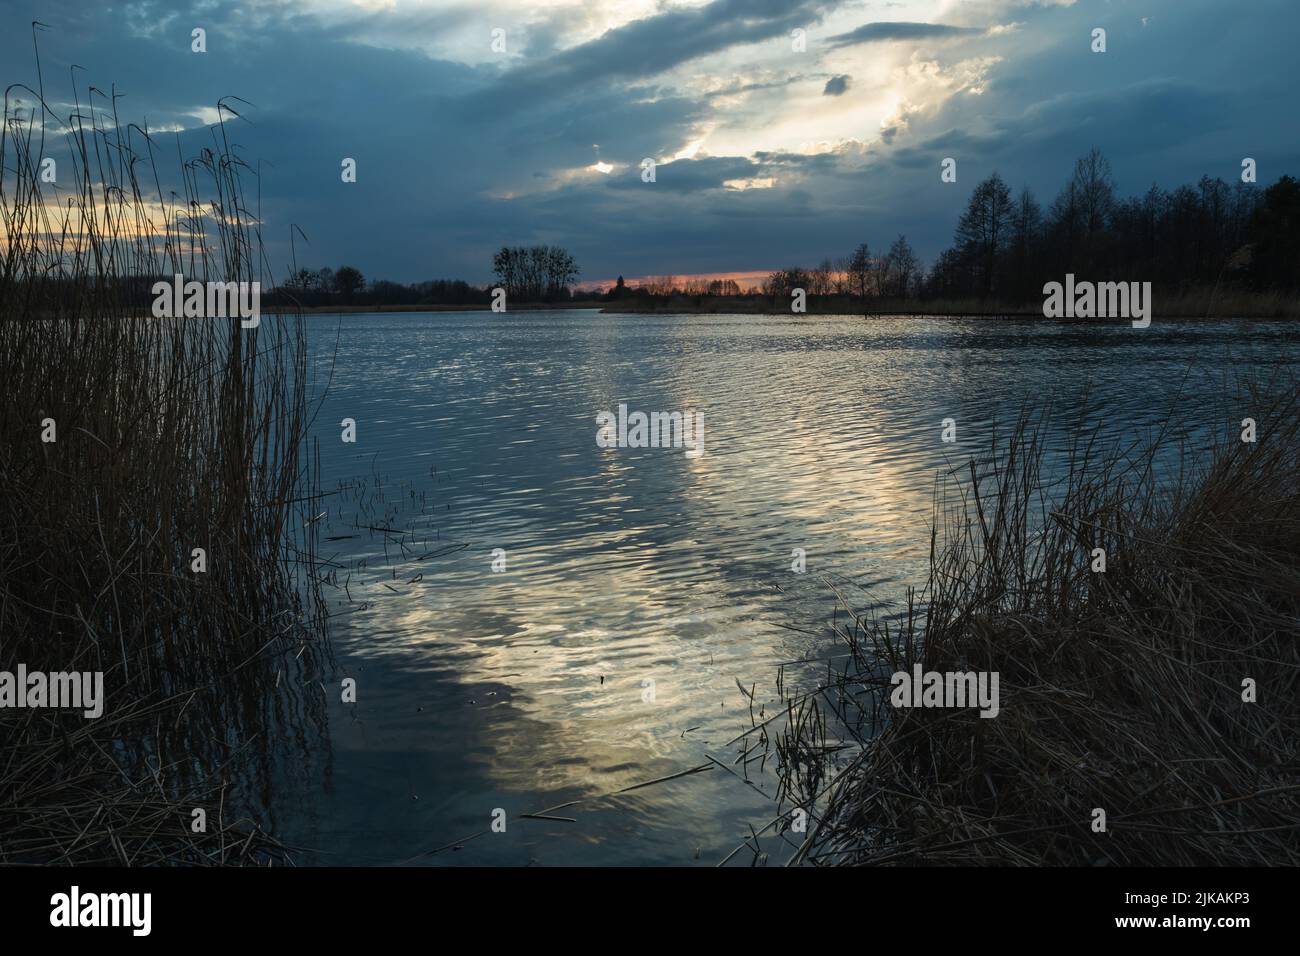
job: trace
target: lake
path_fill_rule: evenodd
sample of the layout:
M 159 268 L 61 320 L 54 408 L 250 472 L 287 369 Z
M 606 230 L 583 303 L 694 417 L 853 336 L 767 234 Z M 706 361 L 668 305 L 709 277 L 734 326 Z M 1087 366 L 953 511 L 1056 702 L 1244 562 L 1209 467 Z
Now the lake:
M 337 682 L 329 686 L 329 748 L 317 766 L 281 768 L 272 826 L 310 864 L 716 864 L 775 815 L 771 760 L 738 763 L 734 737 L 751 726 L 751 702 L 737 685 L 754 688 L 753 712 L 769 716 L 782 663 L 822 660 L 839 653 L 828 627 L 838 589 L 857 606 L 888 616 L 924 578 L 936 478 L 966 463 L 1029 402 L 1051 403 L 1051 447 L 1063 451 L 1081 423 L 1117 440 L 1147 438 L 1171 421 L 1193 443 L 1236 432 L 1249 411 L 1225 397 L 1236 374 L 1300 359 L 1295 330 L 1286 323 L 1154 320 L 1150 327 L 909 317 L 609 314 L 574 312 L 387 314 L 309 317 L 312 359 L 325 394 L 315 426 L 326 500 L 321 552 L 339 567 L 331 599 L 338 680 L 356 679 L 356 703 L 342 703 Z M 622 405 L 645 412 L 696 411 L 704 415 L 704 449 L 598 447 L 596 415 Z M 706 764 L 714 769 L 618 794 L 620 790 Z M 826 669 L 813 662 L 787 667 L 787 681 Z M 356 420 L 356 443 L 340 440 L 345 417 Z M 942 442 L 943 419 L 953 419 L 957 440 Z M 505 810 L 505 833 L 490 829 L 497 809 Z M 795 549 L 803 549 L 806 573 L 792 571 Z M 542 819 L 520 816 L 574 802 Z

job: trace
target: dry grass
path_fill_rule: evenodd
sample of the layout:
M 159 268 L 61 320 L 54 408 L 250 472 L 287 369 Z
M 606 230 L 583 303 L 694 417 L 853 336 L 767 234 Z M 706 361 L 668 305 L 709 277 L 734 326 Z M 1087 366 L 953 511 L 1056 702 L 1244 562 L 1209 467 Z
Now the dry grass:
M 1049 487 L 1043 476 L 1043 421 L 1028 418 L 959 484 L 938 494 L 929 585 L 895 624 L 854 614 L 838 632 L 848 646 L 848 662 L 813 692 L 790 697 L 786 721 L 762 731 L 781 751 L 785 798 L 812 810 L 814 819 L 795 859 L 822 864 L 1217 865 L 1294 865 L 1300 862 L 1300 390 L 1293 378 L 1249 391 L 1259 441 L 1243 443 L 1234 423 L 1211 450 L 1187 453 L 1173 470 L 1154 467 L 1159 438 L 1140 454 L 1081 436 L 1070 456 L 1066 487 Z M 888 701 L 890 675 L 918 661 L 929 671 L 986 671 L 1000 674 L 1000 715 L 983 719 L 975 709 L 893 708 Z M 1243 702 L 1244 678 L 1256 681 L 1258 702 Z M 1093 808 L 1106 811 L 1107 832 L 1093 832 Z M 1092 550 L 1107 552 L 1106 572 L 1092 571 Z M 844 741 L 825 745 L 826 723 L 839 728 Z M 838 756 L 816 763 L 818 749 Z
M 0 352 L 5 398 L 0 407 L 0 670 L 103 671 L 105 716 L 89 721 L 78 712 L 48 709 L 0 709 L 0 863 L 266 862 L 283 854 L 253 818 L 253 797 L 272 768 L 260 734 L 292 747 L 319 733 L 324 701 L 299 681 L 323 650 L 310 514 L 314 483 L 304 445 L 311 407 L 306 390 L 304 331 L 300 318 L 282 317 L 242 331 L 238 319 L 146 319 L 153 278 L 178 272 L 195 279 L 265 281 L 258 211 L 248 209 L 242 179 L 252 174 L 228 143 L 225 121 L 213 129 L 213 145 L 175 171 L 183 194 L 163 190 L 156 156 L 164 149 L 145 129 L 118 121 L 115 100 L 91 89 L 74 92 L 78 107 L 61 117 L 45 105 L 39 90 L 9 90 L 0 138 Z M 57 185 L 41 181 L 41 161 L 60 142 Z M 207 832 L 192 833 L 191 808 L 207 810 Z M 207 573 L 191 571 L 192 549 L 206 549 Z M 41 441 L 45 419 L 55 421 L 57 442 Z

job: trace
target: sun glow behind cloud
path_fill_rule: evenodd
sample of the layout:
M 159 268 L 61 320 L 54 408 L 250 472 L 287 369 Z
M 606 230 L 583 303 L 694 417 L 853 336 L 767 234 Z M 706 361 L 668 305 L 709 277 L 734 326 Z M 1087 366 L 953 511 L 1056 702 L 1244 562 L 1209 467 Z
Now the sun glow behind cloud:
M 684 132 L 684 141 L 666 150 L 675 160 L 699 155 L 751 156 L 762 151 L 812 155 L 851 146 L 889 141 L 907 126 L 909 117 L 936 112 L 946 100 L 961 93 L 983 93 L 989 68 L 999 57 L 976 58 L 933 55 L 946 44 L 942 39 L 927 43 L 924 55 L 913 42 L 886 42 L 833 46 L 829 38 L 849 33 L 867 18 L 874 22 L 923 20 L 944 6 L 936 2 L 921 2 L 904 8 L 866 12 L 856 3 L 830 11 L 822 22 L 809 22 L 806 49 L 798 53 L 786 35 L 760 43 L 733 46 L 687 62 L 657 77 L 653 88 L 707 101 L 711 107 L 708 117 Z M 825 95 L 830 77 L 844 77 L 852 85 L 849 95 Z M 1015 25 L 995 26 L 995 31 L 1005 32 Z M 987 29 L 971 27 L 971 35 Z
M 926 42 L 924 56 L 911 41 L 848 43 L 838 40 L 867 23 L 923 23 L 942 16 L 967 40 L 974 34 L 1014 29 L 1015 24 L 966 24 L 963 5 L 929 0 L 871 10 L 856 2 L 801 5 L 793 0 L 784 9 L 806 13 L 795 21 L 806 31 L 806 47 L 797 51 L 787 29 L 773 30 L 755 41 L 727 43 L 727 35 L 772 12 L 763 8 L 740 16 L 734 27 L 720 27 L 718 38 L 664 70 L 608 78 L 605 83 L 625 87 L 628 100 L 652 105 L 685 99 L 698 102 L 704 108 L 670 140 L 648 153 L 663 162 L 704 157 L 752 157 L 762 152 L 812 156 L 837 151 L 858 152 L 874 143 L 889 143 L 908 127 L 911 117 L 935 112 L 946 100 L 963 92 L 982 93 L 988 64 L 933 54 L 948 43 L 943 37 Z M 348 26 L 355 43 L 417 50 L 428 56 L 485 69 L 485 77 L 508 75 L 526 86 L 530 76 L 546 76 L 562 58 L 626 30 L 643 28 L 669 16 L 688 18 L 727 5 L 731 0 L 399 0 L 305 0 L 301 7 L 330 26 Z M 531 196 L 636 166 L 643 156 L 618 155 L 616 142 L 590 166 L 537 170 L 528 182 L 499 182 L 484 195 Z M 772 188 L 794 172 L 727 179 L 717 185 L 732 192 Z M 492 30 L 506 31 L 506 54 L 492 51 Z M 827 80 L 842 77 L 849 91 L 827 96 Z
M 806 50 L 796 52 L 788 35 L 771 36 L 758 43 L 725 44 L 657 75 L 647 73 L 629 88 L 629 96 L 638 96 L 637 83 L 649 85 L 650 102 L 666 94 L 705 98 L 713 107 L 708 117 L 683 133 L 679 143 L 665 143 L 660 154 L 675 159 L 693 158 L 701 150 L 712 155 L 750 155 L 759 151 L 808 152 L 813 144 L 877 139 L 881 130 L 897 126 L 891 118 L 903 100 L 915 111 L 931 109 L 956 91 L 956 84 L 933 84 L 906 69 L 916 45 L 905 41 L 833 47 L 829 39 L 852 31 L 864 22 L 927 21 L 940 15 L 960 19 L 963 7 L 936 0 L 918 0 L 910 4 L 868 10 L 859 3 L 808 5 Z M 393 48 L 414 49 L 442 60 L 520 72 L 544 66 L 547 58 L 582 46 L 628 26 L 663 15 L 723 4 L 721 0 L 348 0 L 305 0 L 301 8 L 330 25 L 348 25 L 355 42 Z M 826 81 L 833 76 L 851 77 L 853 95 L 823 96 Z M 506 55 L 491 50 L 491 30 L 506 30 Z

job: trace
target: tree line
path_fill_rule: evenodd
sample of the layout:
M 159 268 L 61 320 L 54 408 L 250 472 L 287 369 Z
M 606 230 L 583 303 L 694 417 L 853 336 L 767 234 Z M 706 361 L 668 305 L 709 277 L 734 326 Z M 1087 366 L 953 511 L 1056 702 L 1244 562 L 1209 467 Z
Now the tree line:
M 1154 184 L 1139 196 L 1120 198 L 1108 160 L 1094 148 L 1077 160 L 1070 178 L 1045 208 L 1026 186 L 1015 194 L 996 171 L 975 187 L 956 224 L 951 245 L 926 269 L 904 234 L 877 253 L 864 241 L 845 257 L 824 259 L 815 267 L 791 266 L 771 272 L 756 290 L 744 291 L 733 282 L 660 278 L 625 290 L 622 278 L 606 297 L 760 295 L 772 300 L 788 300 L 793 289 L 801 288 L 811 297 L 974 300 L 1022 303 L 1041 302 L 1044 283 L 1061 280 L 1067 272 L 1102 281 L 1149 281 L 1164 295 L 1179 295 L 1198 288 L 1231 286 L 1252 291 L 1295 291 L 1300 285 L 1300 181 L 1286 174 L 1268 187 L 1204 176 L 1197 183 L 1168 190 Z
M 952 245 L 938 256 L 925 281 L 929 296 L 1027 301 L 1040 298 L 1046 281 L 1060 281 L 1066 273 L 1108 281 L 1149 281 L 1164 294 L 1181 294 L 1198 287 L 1229 284 L 1255 291 L 1295 290 L 1300 279 L 1300 182 L 1285 175 L 1268 187 L 1204 176 L 1195 184 L 1166 190 L 1154 184 L 1139 196 L 1119 197 L 1109 162 L 1095 148 L 1077 160 L 1071 176 L 1045 209 L 1027 187 L 1015 194 L 996 172 L 976 186 L 957 224 Z
M 607 300 L 757 296 L 788 301 L 792 290 L 801 288 L 811 297 L 850 297 L 856 300 L 976 300 L 1021 305 L 1041 301 L 1043 285 L 1073 272 L 1080 279 L 1151 282 L 1161 295 L 1179 295 L 1200 288 L 1234 287 L 1258 292 L 1293 292 L 1300 287 L 1300 181 L 1286 174 L 1269 186 L 1204 176 L 1196 183 L 1167 190 L 1155 184 L 1136 197 L 1120 197 L 1108 160 L 1095 148 L 1077 160 L 1069 178 L 1046 206 L 1025 186 L 1016 194 L 997 172 L 976 185 L 955 225 L 952 241 L 927 270 L 904 234 L 877 251 L 864 241 L 842 258 L 824 258 L 817 266 L 791 266 L 771 272 L 756 290 L 744 290 L 734 279 L 651 277 L 630 287 L 621 276 L 606 292 L 590 294 Z M 504 288 L 510 303 L 569 301 L 580 270 L 573 256 L 560 246 L 502 246 L 492 257 L 495 282 L 481 288 L 455 278 L 405 284 L 384 280 L 368 282 L 354 266 L 297 271 L 274 292 L 307 305 L 342 303 L 363 305 L 490 304 L 493 288 Z
M 344 265 L 336 269 L 325 267 L 318 270 L 300 269 L 294 272 L 264 299 L 269 304 L 295 303 L 306 306 L 352 305 L 359 306 L 425 305 L 478 305 L 490 303 L 490 290 L 478 288 L 460 279 L 438 279 L 406 284 L 388 280 L 367 281 L 361 271 L 351 266 Z
M 359 269 L 346 265 L 337 268 L 297 269 L 269 295 L 268 302 L 290 301 L 309 306 L 340 304 L 355 305 L 482 305 L 491 303 L 493 288 L 505 288 L 508 302 L 526 303 L 561 301 L 572 297 L 571 286 L 581 272 L 573 256 L 559 246 L 534 246 L 530 247 L 503 247 L 494 255 L 492 265 L 497 281 L 480 288 L 460 279 L 437 279 L 407 284 L 386 280 L 367 281 Z
M 762 293 L 770 297 L 788 298 L 793 289 L 802 288 L 810 296 L 851 296 L 862 299 L 871 296 L 898 299 L 906 299 L 917 295 L 923 274 L 921 262 L 904 234 L 899 236 L 882 254 L 873 255 L 869 243 L 862 242 L 848 256 L 837 259 L 824 258 L 819 265 L 811 268 L 790 267 L 773 272 L 762 283 Z

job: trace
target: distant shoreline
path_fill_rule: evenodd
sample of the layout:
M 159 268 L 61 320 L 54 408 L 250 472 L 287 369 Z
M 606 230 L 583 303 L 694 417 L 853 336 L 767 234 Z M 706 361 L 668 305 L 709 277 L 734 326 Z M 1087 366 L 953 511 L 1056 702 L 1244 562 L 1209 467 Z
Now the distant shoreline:
M 859 315 L 865 318 L 902 317 L 967 318 L 1005 319 L 1010 318 L 1044 318 L 1041 306 L 1007 304 L 990 307 L 977 302 L 963 301 L 904 302 L 872 301 L 864 311 L 860 304 L 838 300 L 827 302 L 809 301 L 805 313 L 792 313 L 788 306 L 779 306 L 765 298 L 731 297 L 705 297 L 699 300 L 683 297 L 665 301 L 626 300 L 615 302 L 603 300 L 581 300 L 559 303 L 526 303 L 507 309 L 510 313 L 579 310 L 598 310 L 603 313 L 753 315 Z M 1300 298 L 1288 300 L 1273 296 L 1232 296 L 1219 303 L 1200 302 L 1196 296 L 1175 299 L 1163 310 L 1158 299 L 1154 305 L 1152 318 L 1217 320 L 1236 319 L 1300 319 Z M 404 304 L 400 305 L 337 305 L 300 307 L 303 315 L 343 315 L 385 313 L 490 312 L 490 304 Z M 300 310 L 276 306 L 262 309 L 268 313 L 294 312 Z M 1082 319 L 1078 320 L 1052 319 L 1061 322 L 1105 320 Z
M 262 311 L 269 313 L 290 312 L 300 311 L 304 314 L 332 314 L 442 312 L 492 311 L 490 304 L 474 303 L 470 304 L 407 304 L 385 305 L 332 305 L 295 307 L 277 306 L 265 306 Z M 557 311 L 577 309 L 601 309 L 609 304 L 601 301 L 575 301 L 564 303 L 526 303 L 509 309 L 510 312 L 531 311 Z
M 920 316 L 966 318 L 1044 318 L 1042 301 L 1020 302 L 982 301 L 976 298 L 926 299 L 903 299 L 870 297 L 864 301 L 850 296 L 837 295 L 807 299 L 806 313 L 792 313 L 789 303 L 764 296 L 681 296 L 649 300 L 639 297 L 604 303 L 604 310 L 637 313 L 679 313 L 819 315 L 838 314 L 872 316 Z M 1271 319 L 1300 318 L 1300 295 L 1197 289 L 1180 295 L 1155 296 L 1152 303 L 1152 318 L 1221 319 L 1244 318 Z

